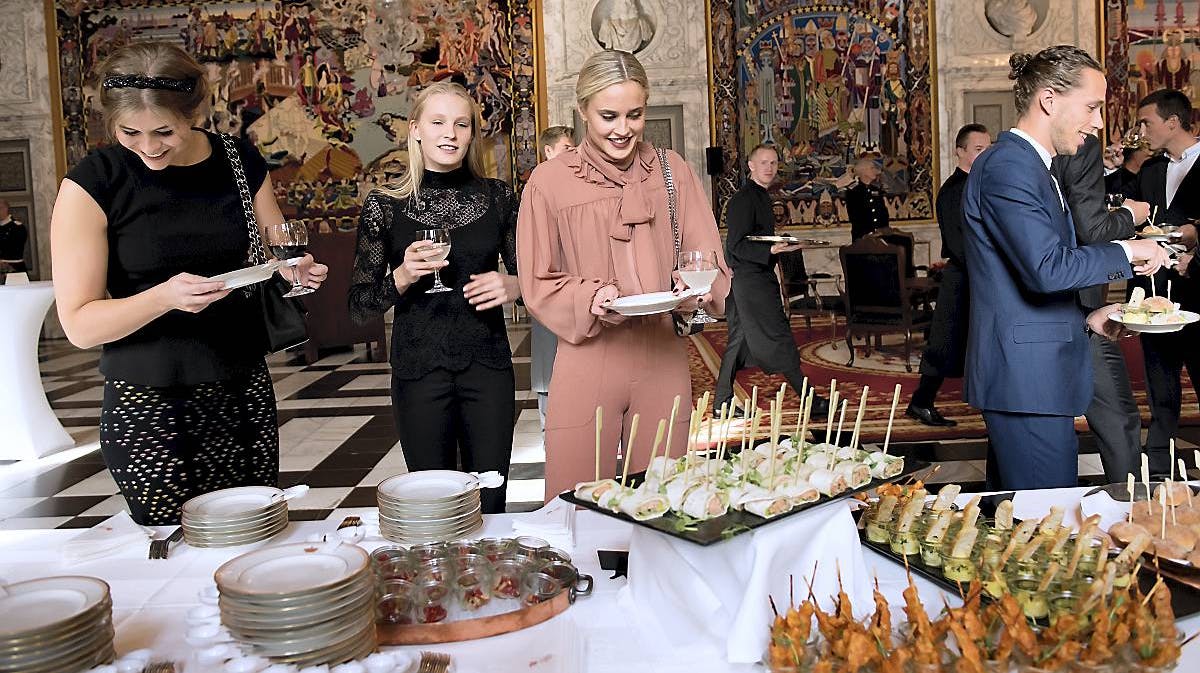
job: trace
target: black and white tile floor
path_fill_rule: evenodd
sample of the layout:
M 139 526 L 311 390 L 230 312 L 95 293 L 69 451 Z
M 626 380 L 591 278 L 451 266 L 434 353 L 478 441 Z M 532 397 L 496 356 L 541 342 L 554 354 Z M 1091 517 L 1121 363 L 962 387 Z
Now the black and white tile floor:
M 312 488 L 306 497 L 290 502 L 292 519 L 321 519 L 338 506 L 374 506 L 374 488 L 382 479 L 406 471 L 391 417 L 388 364 L 369 362 L 363 346 L 355 349 L 331 354 L 308 366 L 290 355 L 273 356 L 269 361 L 279 408 L 282 487 L 305 483 Z M 78 447 L 39 460 L 0 463 L 0 529 L 88 527 L 121 510 L 125 505 L 99 454 L 97 440 L 103 381 L 97 370 L 98 351 L 79 351 L 63 340 L 42 343 L 39 354 L 45 391 L 60 420 L 76 441 Z M 515 434 L 508 498 L 509 511 L 533 510 L 542 505 L 545 456 L 535 394 L 529 391 L 529 325 L 516 323 L 509 328 L 517 378 Z M 983 488 L 985 440 L 972 439 L 895 445 L 897 450 L 941 465 L 932 483 L 960 482 L 967 490 Z M 1080 481 L 1093 484 L 1102 481 L 1100 462 L 1091 435 L 1081 436 Z M 1183 428 L 1178 446 L 1186 457 L 1200 442 L 1200 428 Z

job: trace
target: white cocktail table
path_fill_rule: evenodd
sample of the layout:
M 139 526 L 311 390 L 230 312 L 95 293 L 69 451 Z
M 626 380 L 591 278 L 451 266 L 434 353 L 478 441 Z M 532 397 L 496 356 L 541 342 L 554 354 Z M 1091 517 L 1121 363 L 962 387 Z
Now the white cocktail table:
M 53 285 L 49 280 L 27 284 L 0 286 L 0 347 L 0 428 L 3 434 L 0 438 L 0 460 L 16 460 L 40 457 L 74 446 L 74 441 L 55 416 L 48 402 L 41 382 L 37 352 L 40 331 L 47 311 L 54 301 Z

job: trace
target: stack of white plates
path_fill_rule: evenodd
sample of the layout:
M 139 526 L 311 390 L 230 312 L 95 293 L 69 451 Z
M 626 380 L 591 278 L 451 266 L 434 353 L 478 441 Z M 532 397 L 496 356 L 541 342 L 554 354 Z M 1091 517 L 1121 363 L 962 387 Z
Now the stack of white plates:
M 284 492 L 277 488 L 261 486 L 249 486 L 219 490 L 193 498 L 183 504 L 181 520 L 187 544 L 194 547 L 228 547 L 252 543 L 272 537 L 285 529 L 288 524 L 288 510 Z
M 221 566 L 214 575 L 219 592 L 219 605 L 222 623 L 234 638 L 257 655 L 300 666 L 332 665 L 363 657 L 375 649 L 374 578 L 367 553 L 355 545 L 326 542 L 287 544 L 262 548 L 239 556 Z
M 444 470 L 426 470 L 399 475 L 382 481 L 377 488 L 380 528 L 382 536 L 391 541 L 407 544 L 453 540 L 467 536 L 483 526 L 479 493 L 480 481 L 475 475 L 463 472 Z
M 81 576 L 63 576 L 37 579 L 8 585 L 0 591 L 0 672 L 43 673 L 65 673 L 82 670 L 111 662 L 114 658 L 113 640 L 112 605 L 108 585 L 100 579 Z

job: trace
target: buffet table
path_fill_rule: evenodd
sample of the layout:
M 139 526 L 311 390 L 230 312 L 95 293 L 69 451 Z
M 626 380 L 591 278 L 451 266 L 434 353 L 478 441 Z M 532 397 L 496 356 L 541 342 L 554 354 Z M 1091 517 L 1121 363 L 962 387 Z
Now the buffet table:
M 761 671 L 762 666 L 725 664 L 722 643 L 698 643 L 675 649 L 645 635 L 630 607 L 619 596 L 627 580 L 613 579 L 599 567 L 596 549 L 628 549 L 632 526 L 589 511 L 579 511 L 576 520 L 576 546 L 571 555 L 579 569 L 596 579 L 593 595 L 581 598 L 567 612 L 531 629 L 478 641 L 416 648 L 451 653 L 458 673 L 524 672 L 587 673 L 645 671 L 673 673 Z M 207 670 L 190 661 L 191 649 L 184 641 L 186 612 L 197 603 L 197 591 L 211 584 L 213 571 L 227 560 L 255 546 L 231 550 L 191 548 L 183 544 L 175 546 L 168 560 L 148 561 L 144 544 L 113 557 L 72 565 L 63 564 L 61 547 L 81 531 L 73 530 L 0 531 L 0 577 L 4 583 L 52 575 L 75 574 L 98 576 L 111 584 L 117 635 L 117 655 L 139 648 L 152 648 L 156 658 L 179 661 L 177 670 L 192 673 Z M 1018 493 L 1014 501 L 1016 517 L 1043 516 L 1052 504 L 1067 506 L 1066 523 L 1078 523 L 1077 504 L 1085 489 L 1064 489 Z M 868 550 L 864 552 L 868 572 L 878 577 L 882 591 L 893 605 L 893 615 L 902 616 L 901 592 L 908 583 L 903 568 Z M 303 541 L 332 534 L 343 517 L 371 511 L 364 509 L 335 510 L 326 521 L 292 523 L 284 533 L 265 544 Z M 487 516 L 481 536 L 511 536 L 513 520 L 529 515 Z M 1177 671 L 1200 671 L 1200 642 L 1193 642 L 1184 649 Z M 935 612 L 945 593 L 918 577 L 916 582 L 926 605 Z M 1190 634 L 1200 629 L 1200 614 L 1178 622 L 1178 628 Z M 385 544 L 382 540 L 369 539 L 359 544 L 369 549 Z
M 49 280 L 24 284 L 0 285 L 0 337 L 0 428 L 4 428 L 5 440 L 0 446 L 0 460 L 17 460 L 41 457 L 73 446 L 74 442 L 53 413 L 42 386 L 37 355 L 38 340 L 46 313 L 55 299 L 52 284 Z

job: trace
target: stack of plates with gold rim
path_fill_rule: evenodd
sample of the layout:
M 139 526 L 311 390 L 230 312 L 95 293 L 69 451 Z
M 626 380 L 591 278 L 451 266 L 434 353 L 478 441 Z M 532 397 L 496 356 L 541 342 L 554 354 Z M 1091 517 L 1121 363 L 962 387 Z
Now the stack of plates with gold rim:
M 112 606 L 108 583 L 96 578 L 81 576 L 61 576 L 42 578 L 11 584 L 0 589 L 0 672 L 43 673 L 67 673 L 88 669 L 114 660 Z
M 287 492 L 277 488 L 262 486 L 246 486 L 219 490 L 195 497 L 184 503 L 181 518 L 185 541 L 192 547 L 230 547 L 261 541 L 282 532 L 288 525 L 287 499 L 308 491 L 307 485 Z
M 381 535 L 391 541 L 408 544 L 453 540 L 467 536 L 481 528 L 483 522 L 479 495 L 480 481 L 476 475 L 464 472 L 445 470 L 429 470 L 408 473 L 386 479 L 377 486 Z
M 297 543 L 265 547 L 242 555 L 222 565 L 214 575 L 218 590 L 221 621 L 233 638 L 254 654 L 302 667 L 326 664 L 333 665 L 366 656 L 376 648 L 374 600 L 375 590 L 374 578 L 367 553 L 357 546 L 332 541 L 316 543 Z

